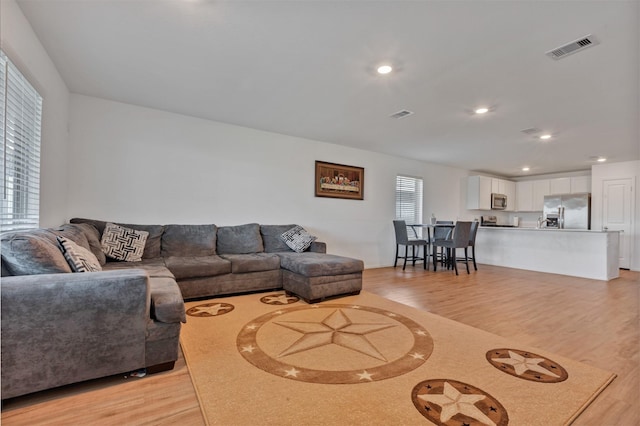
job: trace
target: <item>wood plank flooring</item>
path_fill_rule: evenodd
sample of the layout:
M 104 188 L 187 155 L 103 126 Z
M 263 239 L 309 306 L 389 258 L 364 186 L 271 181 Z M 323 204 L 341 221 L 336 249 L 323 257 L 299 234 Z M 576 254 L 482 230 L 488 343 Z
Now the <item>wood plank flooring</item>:
M 371 269 L 364 272 L 364 289 L 373 293 L 548 351 L 617 373 L 618 377 L 576 421 L 575 425 L 620 426 L 640 425 L 640 301 L 640 272 L 621 271 L 621 278 L 607 282 L 483 265 L 479 265 L 479 271 L 455 276 L 451 270 L 425 271 L 420 267 Z M 200 425 L 204 424 L 186 365 L 181 355 L 174 370 L 141 378 L 114 376 L 3 401 L 2 425 Z

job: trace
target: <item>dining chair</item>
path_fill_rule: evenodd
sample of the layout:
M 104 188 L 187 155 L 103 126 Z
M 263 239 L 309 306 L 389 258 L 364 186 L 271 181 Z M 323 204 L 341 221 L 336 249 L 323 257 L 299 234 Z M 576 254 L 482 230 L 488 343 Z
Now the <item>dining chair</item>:
M 478 271 L 477 270 L 476 258 L 475 253 L 475 245 L 477 232 L 479 224 L 480 223 L 476 220 L 471 224 L 469 243 L 469 247 L 471 247 L 472 258 L 473 262 L 474 270 Z
M 468 260 L 467 249 L 469 245 L 472 222 L 457 221 L 455 225 L 453 232 L 452 238 L 444 240 L 436 240 L 433 242 L 434 250 L 438 247 L 442 247 L 447 250 L 447 254 L 446 261 L 452 263 L 452 265 L 455 270 L 456 275 L 459 275 L 457 266 L 458 260 L 456 256 L 456 249 L 463 248 L 465 253 L 464 261 L 466 265 L 467 273 L 470 274 Z M 437 266 L 437 262 L 434 262 L 434 271 L 436 271 Z
M 436 221 L 434 228 L 433 237 L 433 241 L 442 241 L 448 239 L 450 236 L 453 228 L 454 222 L 452 221 Z M 444 252 L 443 248 L 439 254 L 435 245 L 432 250 L 432 259 L 434 263 L 439 261 L 443 264 L 445 259 Z M 448 226 L 441 226 L 446 225 Z
M 404 259 L 403 270 L 404 272 L 408 260 L 411 260 L 414 267 L 417 260 L 421 260 L 419 256 L 416 255 L 416 248 L 419 255 L 419 248 L 423 246 L 423 268 L 427 270 L 428 264 L 428 241 L 423 239 L 409 239 L 408 235 L 406 222 L 403 220 L 393 220 L 396 242 L 396 251 L 394 263 L 394 269 L 397 265 L 397 261 L 400 257 Z M 404 247 L 404 257 L 399 256 L 399 248 L 402 244 Z M 409 249 L 411 246 L 411 257 L 408 256 Z

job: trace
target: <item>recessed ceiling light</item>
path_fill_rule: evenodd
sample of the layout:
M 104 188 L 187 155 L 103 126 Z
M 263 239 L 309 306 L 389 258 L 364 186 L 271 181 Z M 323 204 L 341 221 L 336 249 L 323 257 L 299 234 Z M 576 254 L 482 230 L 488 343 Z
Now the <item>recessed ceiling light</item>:
M 529 167 L 523 167 L 522 170 L 523 172 L 527 172 L 531 170 L 530 169 Z
M 474 112 L 477 114 L 484 114 L 488 112 L 489 110 L 489 108 L 483 107 L 479 107 L 481 108 L 477 108 Z
M 606 162 L 607 160 L 607 158 L 605 157 L 598 157 L 596 161 L 599 162 Z
M 542 140 L 547 140 L 551 138 L 552 137 L 551 134 L 544 134 L 538 137 Z
M 390 65 L 382 65 L 377 68 L 377 72 L 380 74 L 386 74 L 390 73 L 393 69 Z

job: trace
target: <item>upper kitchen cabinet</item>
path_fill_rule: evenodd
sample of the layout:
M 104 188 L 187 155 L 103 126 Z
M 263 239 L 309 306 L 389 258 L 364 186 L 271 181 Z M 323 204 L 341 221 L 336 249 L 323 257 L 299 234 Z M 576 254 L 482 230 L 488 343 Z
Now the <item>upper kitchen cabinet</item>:
M 570 179 L 571 189 L 570 193 L 582 193 L 591 192 L 591 180 L 590 176 L 578 176 L 576 177 L 571 177 Z
M 492 179 L 491 178 L 483 176 L 471 176 L 467 178 L 467 209 L 474 210 L 491 210 Z
M 558 178 L 550 179 L 549 182 L 550 190 L 550 194 L 566 194 L 571 192 L 571 180 L 568 176 L 563 178 Z
M 544 196 L 551 194 L 550 187 L 550 181 L 547 179 L 544 180 L 538 180 L 532 181 L 533 184 L 532 193 L 533 191 L 532 208 L 533 211 L 544 211 Z
M 467 209 L 478 210 L 491 210 L 491 193 L 503 194 L 507 196 L 507 206 L 505 211 L 515 211 L 516 191 L 515 182 L 508 181 L 500 179 L 481 176 L 470 176 L 467 181 L 468 185 L 467 190 Z
M 516 183 L 516 211 L 527 212 L 534 211 L 533 206 L 533 181 L 521 181 Z

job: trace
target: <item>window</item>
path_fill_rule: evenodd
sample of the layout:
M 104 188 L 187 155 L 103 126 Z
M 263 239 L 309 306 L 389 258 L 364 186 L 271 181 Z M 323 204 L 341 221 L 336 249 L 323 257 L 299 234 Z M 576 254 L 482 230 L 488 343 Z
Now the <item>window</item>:
M 40 145 L 41 135 L 42 98 L 4 53 L 0 50 L 0 184 L 1 195 L 0 231 L 4 231 L 37 228 L 39 224 Z
M 423 180 L 419 178 L 398 175 L 396 179 L 396 219 L 404 220 L 408 223 L 422 223 L 423 188 Z

